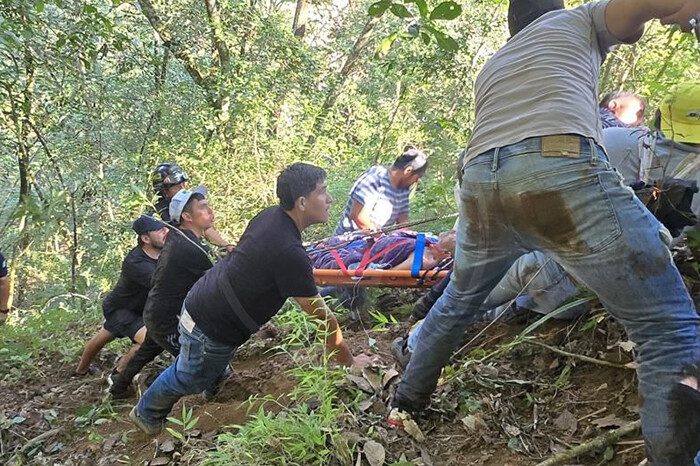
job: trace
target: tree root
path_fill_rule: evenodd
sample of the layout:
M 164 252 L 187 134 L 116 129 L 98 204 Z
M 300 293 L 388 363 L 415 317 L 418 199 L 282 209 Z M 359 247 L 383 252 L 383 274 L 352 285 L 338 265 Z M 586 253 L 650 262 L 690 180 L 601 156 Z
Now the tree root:
M 529 340 L 524 340 L 525 343 L 541 347 L 549 350 L 553 352 L 564 356 L 573 358 L 590 363 L 618 369 L 635 370 L 634 368 L 626 365 L 618 364 L 578 354 L 565 351 L 537 341 Z
M 578 446 L 560 453 L 544 461 L 537 464 L 536 466 L 554 466 L 566 464 L 581 455 L 606 447 L 615 443 L 622 437 L 635 432 L 641 428 L 641 421 L 635 421 L 617 429 L 608 432 Z

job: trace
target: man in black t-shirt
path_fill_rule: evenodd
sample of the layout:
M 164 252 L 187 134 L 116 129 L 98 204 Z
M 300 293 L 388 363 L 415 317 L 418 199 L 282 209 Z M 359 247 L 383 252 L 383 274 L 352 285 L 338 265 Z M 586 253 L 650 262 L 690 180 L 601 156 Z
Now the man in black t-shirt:
M 142 313 L 151 285 L 151 279 L 163 246 L 168 230 L 162 223 L 149 216 L 142 215 L 131 226 L 138 236 L 138 245 L 129 252 L 123 261 L 120 277 L 115 287 L 105 298 L 102 306 L 105 319 L 103 326 L 84 348 L 80 361 L 75 371 L 75 375 L 84 375 L 91 371 L 91 362 L 100 350 L 108 343 L 117 338 L 128 337 L 135 343 L 135 347 L 121 359 L 116 370 L 121 371 L 138 347 L 136 345 L 143 343 L 146 331 L 143 324 Z
M 336 320 L 319 295 L 313 278 L 312 267 L 301 241 L 301 233 L 310 225 L 327 222 L 329 209 L 332 199 L 326 189 L 324 171 L 312 165 L 297 163 L 284 170 L 277 179 L 277 193 L 281 205 L 266 209 L 250 221 L 236 249 L 221 260 L 195 284 L 185 301 L 180 321 L 180 343 L 183 349 L 174 363 L 158 377 L 131 412 L 130 417 L 135 424 L 147 433 L 158 432 L 172 407 L 182 396 L 215 390 L 237 348 L 280 310 L 287 298 L 293 297 L 301 308 L 310 315 L 323 321 L 322 326 L 328 335 L 327 344 L 340 364 L 362 366 L 369 362 L 369 358 L 363 355 L 355 358 L 345 344 Z
M 201 241 L 205 231 L 214 225 L 214 216 L 206 198 L 206 189 L 200 186 L 192 191 L 181 190 L 173 198 L 169 207 L 170 218 L 179 224 L 179 230 L 174 229 L 169 234 L 153 275 L 152 284 L 144 310 L 143 318 L 147 330 L 145 340 L 123 371 L 112 376 L 110 392 L 115 399 L 125 398 L 129 392 L 128 388 L 135 375 L 145 366 L 165 350 L 173 356 L 179 355 L 178 330 L 179 316 L 185 297 L 194 284 L 213 264 L 211 250 Z
M 178 192 L 186 189 L 189 178 L 182 168 L 177 163 L 171 162 L 168 162 L 158 165 L 151 175 L 151 181 L 155 192 L 158 196 L 158 200 L 154 206 L 156 211 L 163 221 L 167 222 L 174 226 L 178 226 L 178 220 L 171 218 L 169 206 L 171 201 Z M 213 226 L 205 230 L 203 237 L 209 242 L 217 246 L 224 248 L 230 253 L 233 249 L 233 245 L 224 240 L 220 233 Z
M 5 257 L 0 250 L 0 325 L 3 325 L 7 319 L 10 308 L 10 284 L 7 263 Z

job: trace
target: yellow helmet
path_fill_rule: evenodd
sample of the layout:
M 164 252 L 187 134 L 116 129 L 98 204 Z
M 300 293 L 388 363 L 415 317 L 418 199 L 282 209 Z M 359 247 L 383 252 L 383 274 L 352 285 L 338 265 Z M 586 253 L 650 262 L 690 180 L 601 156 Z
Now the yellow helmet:
M 692 81 L 679 84 L 673 87 L 667 96 L 665 97 L 660 106 L 661 116 L 661 129 L 666 137 L 677 142 L 696 144 L 700 144 L 700 81 Z

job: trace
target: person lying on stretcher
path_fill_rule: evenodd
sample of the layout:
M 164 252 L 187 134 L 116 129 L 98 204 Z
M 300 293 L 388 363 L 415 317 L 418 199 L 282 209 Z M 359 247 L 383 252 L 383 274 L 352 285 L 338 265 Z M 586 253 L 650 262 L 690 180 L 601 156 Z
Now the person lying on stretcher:
M 357 233 L 337 236 L 332 238 L 322 245 L 308 251 L 315 269 L 337 269 L 358 270 L 372 269 L 411 270 L 416 264 L 416 254 L 418 250 L 421 255 L 420 270 L 429 270 L 439 267 L 446 269 L 451 268 L 451 258 L 454 254 L 456 235 L 454 230 L 443 232 L 437 237 L 404 230 L 368 239 Z

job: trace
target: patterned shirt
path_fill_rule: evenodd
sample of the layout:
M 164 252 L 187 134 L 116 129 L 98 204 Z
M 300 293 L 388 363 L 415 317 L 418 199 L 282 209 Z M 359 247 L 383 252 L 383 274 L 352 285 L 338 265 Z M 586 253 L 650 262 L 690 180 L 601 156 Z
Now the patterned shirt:
M 377 228 L 382 228 L 393 225 L 401 215 L 409 215 L 409 202 L 410 188 L 396 189 L 390 182 L 388 167 L 376 166 L 364 172 L 352 187 L 349 200 L 342 218 L 335 231 L 335 235 L 340 235 L 344 233 L 360 229 L 358 225 L 350 218 L 353 202 L 356 201 L 363 205 L 369 212 L 371 220 Z
M 613 111 L 604 107 L 599 110 L 602 127 L 602 129 L 612 128 L 614 127 L 629 128 L 630 126 L 626 124 L 617 118 Z

